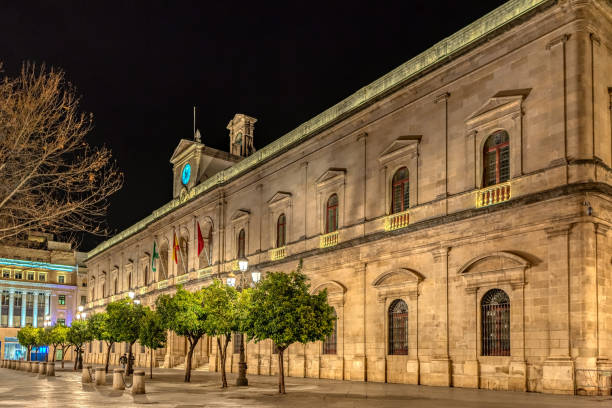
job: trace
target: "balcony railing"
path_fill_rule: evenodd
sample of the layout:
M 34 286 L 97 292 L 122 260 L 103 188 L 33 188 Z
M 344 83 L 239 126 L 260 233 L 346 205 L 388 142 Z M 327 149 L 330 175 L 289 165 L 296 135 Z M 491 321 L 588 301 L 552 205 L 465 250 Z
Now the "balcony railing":
M 157 289 L 163 289 L 167 287 L 168 285 L 168 279 L 160 281 L 157 284 Z
M 212 266 L 209 266 L 198 270 L 197 273 L 197 277 L 200 278 L 206 277 L 211 275 L 213 271 L 213 270 Z
M 507 201 L 511 198 L 511 186 L 509 181 L 505 183 L 499 184 L 482 189 L 478 191 L 477 196 L 476 207 L 478 208 L 492 205 Z
M 325 248 L 334 246 L 338 244 L 338 238 L 339 232 L 335 231 L 330 233 L 322 235 L 320 238 L 320 248 Z
M 409 211 L 408 210 L 401 212 L 392 214 L 386 217 L 385 218 L 385 226 L 384 224 L 385 231 L 390 231 L 400 229 L 405 227 L 409 225 Z
M 138 289 L 138 293 L 142 295 L 144 295 L 147 291 L 148 288 L 145 286 Z
M 234 260 L 236 261 L 232 261 L 231 266 L 231 270 L 234 271 L 240 271 L 239 264 L 238 260 Z
M 181 284 L 187 282 L 189 279 L 189 274 L 182 274 L 184 275 L 180 275 L 175 278 L 175 284 Z
M 286 248 L 284 245 L 283 247 L 275 248 L 269 250 L 269 256 L 270 260 L 275 261 L 273 260 L 278 260 L 282 259 L 286 257 Z

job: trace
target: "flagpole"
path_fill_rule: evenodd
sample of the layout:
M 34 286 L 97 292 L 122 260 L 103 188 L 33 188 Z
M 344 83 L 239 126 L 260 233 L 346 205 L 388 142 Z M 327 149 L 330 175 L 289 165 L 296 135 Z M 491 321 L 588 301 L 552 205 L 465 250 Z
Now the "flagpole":
M 179 248 L 179 255 L 181 259 L 181 261 L 183 265 L 184 272 L 185 274 L 187 273 L 186 264 L 183 257 L 182 252 L 181 246 L 180 243 L 180 238 L 178 244 Z

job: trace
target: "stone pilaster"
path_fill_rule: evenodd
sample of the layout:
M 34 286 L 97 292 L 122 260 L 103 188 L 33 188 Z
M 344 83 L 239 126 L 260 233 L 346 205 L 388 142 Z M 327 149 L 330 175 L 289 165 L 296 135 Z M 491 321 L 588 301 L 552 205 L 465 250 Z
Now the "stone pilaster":
M 45 317 L 49 315 L 50 311 L 50 294 L 51 293 L 47 292 L 45 294 L 45 305 L 44 303 L 45 309 Z
M 360 312 L 354 314 L 353 316 L 356 317 L 355 321 L 360 321 L 360 330 L 356 332 L 353 341 L 355 345 L 354 354 L 351 362 L 348 362 L 348 368 L 350 371 L 350 380 L 355 381 L 367 381 L 367 367 L 365 325 L 366 307 L 365 298 L 364 303 Z M 364 286 L 360 289 L 365 291 L 365 287 L 366 283 L 365 279 L 367 270 L 367 265 L 365 263 L 358 265 L 355 269 L 355 275 L 357 278 Z M 346 340 L 343 335 L 344 341 Z
M 422 383 L 427 385 L 444 386 L 450 386 L 452 382 L 452 362 L 449 356 L 449 344 L 448 287 L 448 259 L 449 247 L 442 247 L 433 251 L 434 271 L 435 275 L 433 279 L 436 285 L 435 291 L 437 301 L 433 304 L 436 309 L 435 314 L 435 318 L 439 324 L 436 325 L 438 329 L 433 335 L 434 343 L 434 353 L 431 359 L 430 372 L 429 376 L 423 376 Z
M 14 327 L 13 321 L 14 305 L 14 299 L 15 291 L 12 287 L 9 290 L 9 302 L 8 323 L 8 327 Z
M 35 327 L 39 327 L 37 326 L 38 308 L 38 299 L 39 295 L 38 292 L 34 292 L 33 297 L 34 295 L 33 308 L 33 322 L 32 326 Z
M 572 225 L 560 225 L 546 230 L 548 238 L 548 247 L 549 305 L 549 354 L 543 365 L 542 384 L 543 391 L 547 393 L 568 394 L 574 394 L 574 362 L 570 356 L 569 293 L 569 236 Z
M 20 326 L 25 328 L 26 324 L 26 312 L 27 298 L 27 294 L 24 290 L 22 293 L 21 291 L 21 322 Z

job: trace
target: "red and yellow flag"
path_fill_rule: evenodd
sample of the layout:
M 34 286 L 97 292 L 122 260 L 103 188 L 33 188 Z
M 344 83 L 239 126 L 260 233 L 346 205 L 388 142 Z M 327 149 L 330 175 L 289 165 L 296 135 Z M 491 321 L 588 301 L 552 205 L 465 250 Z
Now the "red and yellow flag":
M 174 234 L 173 251 L 173 262 L 174 260 L 175 264 L 178 264 L 178 252 L 180 249 L 176 236 L 176 234 Z

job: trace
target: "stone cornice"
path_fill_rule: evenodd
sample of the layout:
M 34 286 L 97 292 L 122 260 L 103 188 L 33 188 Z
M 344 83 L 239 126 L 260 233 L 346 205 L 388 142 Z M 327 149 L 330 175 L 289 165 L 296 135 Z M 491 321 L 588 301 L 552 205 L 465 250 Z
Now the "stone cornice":
M 311 136 L 320 132 L 359 110 L 384 97 L 427 72 L 441 65 L 449 62 L 451 58 L 468 51 L 483 41 L 487 41 L 512 23 L 520 20 L 526 16 L 544 6 L 555 3 L 555 0 L 510 0 L 457 32 L 437 43 L 425 51 L 328 109 L 231 167 L 216 174 L 193 188 L 188 192 L 171 201 L 140 221 L 99 245 L 88 253 L 88 258 L 92 258 L 122 241 L 144 229 L 150 224 L 204 193 L 222 185 L 285 151 L 289 148 L 304 141 Z

